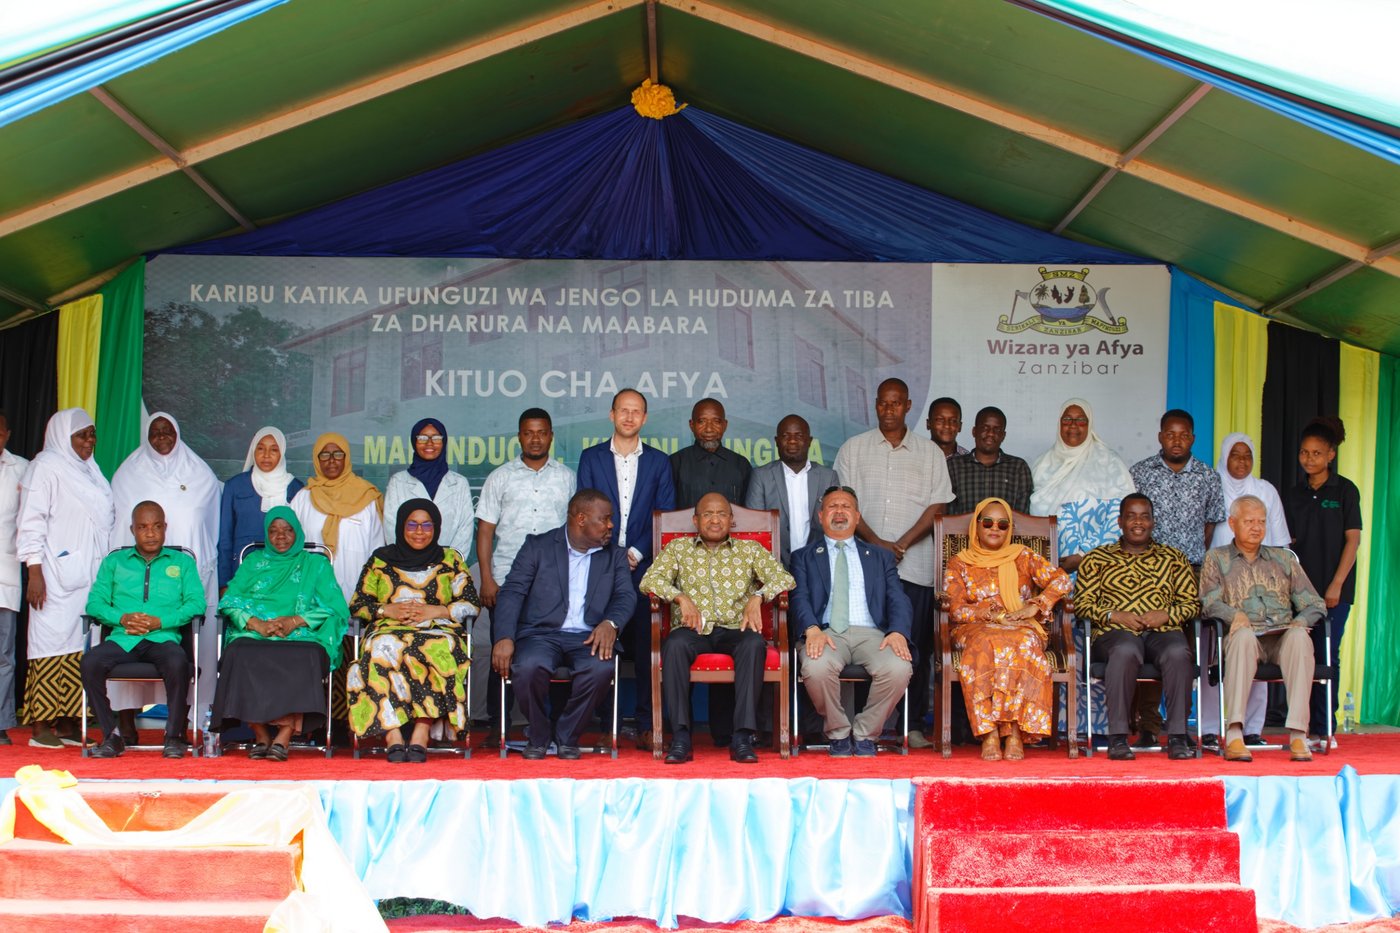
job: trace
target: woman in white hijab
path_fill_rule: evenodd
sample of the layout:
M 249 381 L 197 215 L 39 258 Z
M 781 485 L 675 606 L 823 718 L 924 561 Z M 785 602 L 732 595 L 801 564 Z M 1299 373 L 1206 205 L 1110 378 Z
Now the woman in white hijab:
M 1120 531 L 1117 522 L 1121 498 L 1136 489 L 1126 464 L 1094 431 L 1092 405 L 1083 399 L 1071 398 L 1062 404 L 1057 426 L 1058 436 L 1053 446 L 1036 460 L 1032 469 L 1034 490 L 1029 504 L 1033 515 L 1057 515 L 1057 540 L 1061 568 L 1073 574 L 1084 555 L 1093 548 L 1119 540 Z M 1101 684 L 1093 684 L 1094 734 L 1107 734 L 1106 703 Z M 1087 721 L 1087 691 L 1080 689 L 1079 722 Z M 1085 651 L 1082 628 L 1074 627 L 1078 651 Z
M 17 555 L 29 570 L 25 596 L 30 608 L 24 718 L 35 725 L 30 747 L 51 748 L 81 744 L 76 721 L 81 712 L 80 664 L 82 643 L 80 618 L 99 565 L 108 550 L 114 514 L 111 487 L 92 458 L 97 439 L 93 420 L 81 407 L 59 410 L 47 423 L 44 449 L 36 456 L 22 481 L 17 527 Z
M 1227 513 L 1233 502 L 1243 495 L 1257 496 L 1266 506 L 1266 530 L 1263 545 L 1289 548 L 1291 540 L 1289 530 L 1279 494 L 1272 483 L 1252 475 L 1256 460 L 1254 443 L 1245 433 L 1230 433 L 1223 440 L 1215 468 L 1221 477 L 1224 505 Z M 1258 744 L 1267 712 L 1267 686 L 1257 682 L 1251 689 L 1243 722 L 1246 744 Z M 1201 730 L 1207 742 L 1217 737 L 1213 733 L 1219 728 L 1220 696 L 1214 690 L 1202 689 Z M 1234 534 L 1227 521 L 1216 524 L 1210 544 L 1213 549 L 1233 543 Z
M 217 581 L 220 593 L 226 588 L 238 565 L 241 552 L 248 544 L 264 540 L 264 513 L 278 505 L 288 505 L 304 484 L 289 472 L 286 465 L 287 443 L 284 434 L 274 426 L 260 428 L 254 435 L 245 458 L 243 472 L 231 477 L 224 485 L 221 501 L 218 537 L 218 566 Z
M 188 548 L 194 554 L 204 589 L 208 611 L 212 617 L 218 600 L 216 588 L 217 549 L 222 485 L 210 468 L 185 442 L 175 417 L 160 410 L 146 417 L 141 445 L 120 466 L 112 478 L 115 517 L 111 542 L 113 549 L 134 544 L 129 521 L 134 505 L 147 500 L 160 504 L 165 512 L 167 545 Z M 164 687 L 158 684 L 112 682 L 107 689 L 112 708 L 120 712 L 121 730 L 128 744 L 136 744 L 133 711 L 164 700 Z M 214 638 L 203 639 L 199 662 L 203 670 L 213 670 L 216 659 Z M 214 678 L 206 678 L 201 684 L 203 696 L 191 699 L 191 711 L 196 711 L 212 700 Z

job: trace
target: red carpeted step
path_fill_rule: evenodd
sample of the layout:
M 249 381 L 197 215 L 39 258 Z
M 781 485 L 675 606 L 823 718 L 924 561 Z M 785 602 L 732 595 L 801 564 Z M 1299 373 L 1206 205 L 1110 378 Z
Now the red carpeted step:
M 38 900 L 0 900 L 0 930 L 22 930 L 26 933 L 244 933 L 258 933 L 281 900 L 221 901 L 213 902 L 193 901 L 134 903 L 128 901 Z
M 1155 933 L 1257 933 L 1254 891 L 1237 885 L 1190 885 L 1098 887 L 1035 887 L 939 889 L 926 892 L 923 908 L 916 920 L 916 933 L 1043 933 L 1070 929 L 1078 933 L 1121 933 L 1128 930 L 1149 930 Z
M 1226 830 L 1196 830 L 1184 832 L 1077 832 L 1062 834 L 1006 832 L 929 833 L 925 838 L 922 881 L 924 888 L 1053 886 L 1136 885 L 1186 879 L 1201 883 L 1236 884 L 1239 880 L 1239 836 Z
M 1142 779 L 995 779 L 985 780 L 916 778 L 916 819 L 922 831 L 1043 831 L 1078 830 L 1113 831 L 1225 829 L 1226 823 L 1223 780 L 1215 779 L 1165 781 Z
M 121 831 L 162 831 L 181 828 L 224 797 L 227 792 L 194 791 L 182 789 L 179 785 L 149 784 L 144 787 L 126 783 L 84 783 L 79 787 L 82 798 L 110 829 Z M 57 837 L 35 819 L 21 802 L 16 808 L 15 838 L 53 841 Z
M 181 900 L 197 889 L 201 898 L 212 900 L 268 899 L 284 897 L 296 889 L 296 863 L 299 846 L 217 847 L 194 849 L 146 849 L 75 846 L 64 843 L 18 839 L 0 846 L 0 898 L 72 898 L 102 900 Z

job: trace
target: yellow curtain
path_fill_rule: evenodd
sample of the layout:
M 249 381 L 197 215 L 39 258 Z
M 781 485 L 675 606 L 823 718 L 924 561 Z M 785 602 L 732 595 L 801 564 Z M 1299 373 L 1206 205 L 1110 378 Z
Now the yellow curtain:
M 1340 349 L 1339 414 L 1345 425 L 1347 438 L 1338 450 L 1337 467 L 1340 474 L 1353 481 L 1360 491 L 1363 529 L 1356 567 L 1357 584 L 1355 601 L 1350 611 L 1340 655 L 1341 671 L 1339 696 L 1352 692 L 1356 710 L 1360 711 L 1364 684 L 1364 659 L 1367 623 L 1367 591 L 1370 578 L 1370 537 L 1377 533 L 1373 524 L 1373 495 L 1378 451 L 1376 445 L 1380 358 L 1378 352 L 1342 343 Z
M 1236 432 L 1247 433 L 1258 446 L 1262 441 L 1262 396 L 1267 364 L 1267 319 L 1250 311 L 1216 301 L 1215 306 L 1215 399 L 1213 452 L 1217 453 L 1226 435 Z M 1260 464 L 1256 458 L 1253 475 L 1259 475 Z
M 57 345 L 57 400 L 59 408 L 83 407 L 91 416 L 96 417 L 98 393 L 99 361 L 102 326 L 102 295 L 97 294 L 60 306 Z

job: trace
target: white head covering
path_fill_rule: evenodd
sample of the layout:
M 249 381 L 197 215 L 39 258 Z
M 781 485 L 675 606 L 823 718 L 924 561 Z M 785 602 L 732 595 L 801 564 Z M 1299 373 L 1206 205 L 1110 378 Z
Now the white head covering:
M 1070 406 L 1080 406 L 1089 422 L 1085 441 L 1076 447 L 1067 446 L 1058 432 L 1053 446 L 1037 459 L 1032 469 L 1034 489 L 1030 502 L 1031 513 L 1037 515 L 1053 515 L 1065 503 L 1091 499 L 1112 500 L 1134 491 L 1135 486 L 1125 462 L 1102 441 L 1093 428 L 1093 414 L 1091 405 L 1083 399 L 1072 398 L 1065 401 L 1060 408 L 1060 418 Z
M 276 427 L 267 426 L 258 430 L 250 443 L 244 464 L 244 470 L 249 471 L 253 487 L 261 498 L 261 510 L 265 513 L 271 508 L 288 503 L 286 492 L 294 477 L 286 468 L 287 444 L 284 434 Z M 271 435 L 278 445 L 281 455 L 278 463 L 272 471 L 266 472 L 257 466 L 254 460 L 254 455 L 257 445 L 261 439 Z
M 1279 496 L 1273 485 L 1264 479 L 1251 475 L 1237 480 L 1230 475 L 1228 469 L 1228 458 L 1234 446 L 1238 443 L 1246 444 L 1257 465 L 1258 453 L 1252 440 L 1246 433 L 1230 433 L 1223 439 L 1216 465 L 1216 469 L 1221 478 L 1223 496 L 1227 517 L 1232 503 L 1241 496 L 1253 495 L 1265 503 L 1267 524 L 1264 545 L 1286 547 L 1290 544 L 1291 538 Z M 1211 543 L 1212 548 L 1222 546 L 1233 541 L 1234 535 L 1227 520 L 1216 524 Z
M 44 448 L 37 454 L 29 470 L 42 463 L 72 485 L 71 493 L 85 504 L 93 516 L 94 524 L 100 529 L 104 542 L 113 520 L 113 499 L 110 485 L 93 458 L 83 460 L 72 447 L 72 435 L 95 424 L 92 418 L 82 407 L 58 410 L 49 420 L 46 427 Z
M 209 466 L 184 442 L 183 433 L 174 417 L 167 412 L 157 411 L 149 415 L 143 423 L 140 446 L 126 459 L 113 477 L 112 484 L 116 516 L 112 539 L 114 547 L 132 543 L 129 522 L 130 512 L 137 503 L 147 500 L 158 502 L 166 512 L 167 544 L 192 548 L 201 567 L 214 565 L 221 484 Z M 177 439 L 170 453 L 162 456 L 149 442 L 150 426 L 159 418 L 167 419 L 177 433 Z

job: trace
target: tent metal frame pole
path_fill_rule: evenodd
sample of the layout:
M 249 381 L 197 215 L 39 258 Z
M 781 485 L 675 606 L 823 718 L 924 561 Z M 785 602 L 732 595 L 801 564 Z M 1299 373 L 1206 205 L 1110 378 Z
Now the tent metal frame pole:
M 1121 155 L 1114 165 L 1105 170 L 1094 184 L 1056 225 L 1051 232 L 1059 236 L 1068 226 L 1127 164 L 1134 160 L 1163 134 L 1176 123 L 1212 89 L 1210 85 L 1201 83 L 1141 138 Z
M 177 150 L 102 86 L 90 88 L 88 93 L 100 102 L 148 143 L 164 155 L 188 177 L 227 214 L 246 231 L 256 230 L 256 225 L 245 216 L 200 172 L 186 161 Z
M 653 84 L 659 83 L 659 69 L 660 65 L 658 49 L 656 0 L 646 0 L 646 22 L 648 47 L 649 77 Z
M 1400 239 L 1395 239 L 1372 250 L 1365 259 L 1360 261 L 1354 260 L 1341 265 L 1301 288 L 1265 306 L 1259 313 L 1266 316 L 1272 316 L 1363 268 L 1373 265 L 1381 259 L 1391 256 L 1400 251 Z

